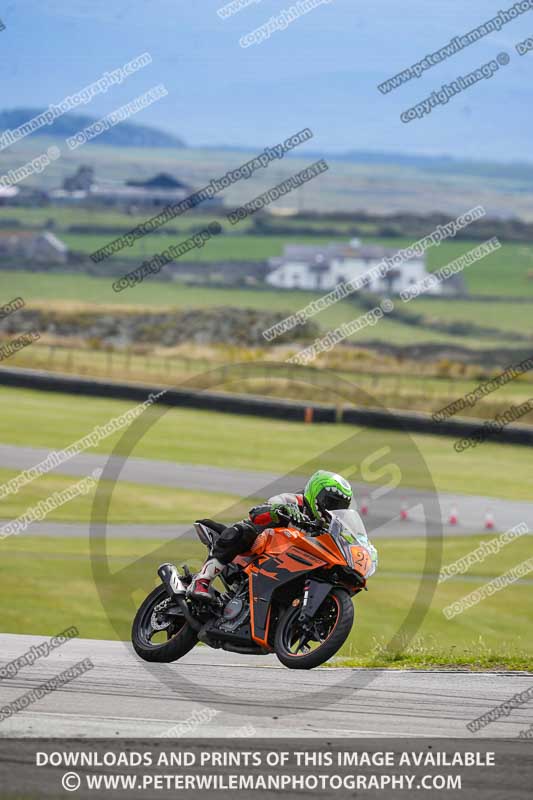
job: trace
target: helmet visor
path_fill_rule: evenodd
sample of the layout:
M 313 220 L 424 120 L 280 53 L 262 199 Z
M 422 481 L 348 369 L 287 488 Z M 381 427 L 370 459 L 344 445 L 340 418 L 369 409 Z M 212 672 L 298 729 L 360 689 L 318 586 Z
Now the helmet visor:
M 350 505 L 350 499 L 339 496 L 327 496 L 324 503 L 324 508 L 329 511 L 332 511 L 340 509 L 347 509 Z
M 349 508 L 351 502 L 350 498 L 345 497 L 339 493 L 330 492 L 324 490 L 319 493 L 317 500 L 317 505 L 321 511 L 334 511 L 340 509 L 345 509 Z

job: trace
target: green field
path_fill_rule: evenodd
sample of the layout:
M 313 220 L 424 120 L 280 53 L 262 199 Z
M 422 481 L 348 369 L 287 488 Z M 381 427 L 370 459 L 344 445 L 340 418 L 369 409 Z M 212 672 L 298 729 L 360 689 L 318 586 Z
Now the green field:
M 24 227 L 33 227 L 40 228 L 46 226 L 62 238 L 63 234 L 68 232 L 68 227 L 81 225 L 98 226 L 108 228 L 112 237 L 114 229 L 128 230 L 145 221 L 149 217 L 149 212 L 126 213 L 120 210 L 112 208 L 101 209 L 97 207 L 79 208 L 66 206 L 26 207 L 8 207 L 0 207 L 0 226 L 9 229 L 10 223 L 17 222 Z M 221 225 L 229 230 L 234 230 L 224 215 L 217 214 L 199 213 L 192 210 L 168 223 L 160 230 L 176 229 L 183 232 L 203 227 L 206 223 L 216 218 Z M 252 224 L 248 220 L 244 220 L 238 230 L 244 230 Z M 157 240 L 157 235 L 151 238 Z
M 292 291 L 285 294 L 275 290 L 256 290 L 184 286 L 175 282 L 145 281 L 139 287 L 141 292 L 129 291 L 114 293 L 111 286 L 113 279 L 97 278 L 84 275 L 36 273 L 18 270 L 14 271 L 0 271 L 0 283 L 3 295 L 22 296 L 27 301 L 65 300 L 81 303 L 163 307 L 184 308 L 224 306 L 236 306 L 260 309 L 264 308 L 289 312 L 318 297 L 317 293 Z
M 527 277 L 533 262 L 533 245 L 506 243 L 499 250 L 465 269 L 463 273 L 468 291 L 474 294 L 487 295 L 530 297 L 533 301 L 533 280 Z M 270 257 L 282 255 L 284 245 L 292 241 L 294 237 L 248 235 L 239 229 L 228 235 L 221 235 L 209 241 L 202 248 L 191 250 L 184 260 L 195 262 L 211 262 L 219 260 L 264 260 Z M 472 241 L 445 241 L 438 247 L 429 248 L 426 256 L 429 271 L 433 271 L 449 263 L 480 244 Z M 136 241 L 133 246 L 122 251 L 121 256 L 141 260 L 148 258 L 181 240 L 180 236 L 160 234 L 152 237 L 148 236 Z M 90 254 L 117 237 L 110 228 L 110 234 L 61 234 L 61 238 L 71 249 Z M 368 240 L 395 249 L 410 246 L 413 242 L 408 239 L 382 239 Z M 301 236 L 295 240 L 302 244 L 317 244 L 331 241 L 331 237 Z M 205 226 L 207 220 L 198 221 L 198 229 Z M 417 306 L 415 301 L 409 305 Z
M 533 337 L 533 282 L 532 278 L 533 244 L 503 243 L 501 249 L 464 270 L 462 274 L 469 292 L 480 296 L 489 295 L 507 298 L 506 302 L 416 299 L 406 306 L 397 298 L 396 307 L 426 317 L 421 325 L 414 326 L 388 317 L 350 337 L 350 341 L 363 344 L 373 341 L 409 346 L 421 343 L 464 346 L 473 349 L 518 345 L 514 332 Z M 6 299 L 16 294 L 29 301 L 66 300 L 99 304 L 157 306 L 181 308 L 202 308 L 216 306 L 233 306 L 293 313 L 319 297 L 320 293 L 294 291 L 223 289 L 183 286 L 179 284 L 148 280 L 130 290 L 117 294 L 111 290 L 111 280 L 91 278 L 85 275 L 32 273 L 18 270 L 0 273 L 0 286 Z M 117 258 L 130 260 L 132 267 L 203 227 L 214 217 L 223 224 L 225 233 L 187 254 L 186 260 L 199 263 L 221 260 L 262 260 L 282 254 L 285 244 L 297 242 L 315 244 L 331 241 L 331 236 L 288 235 L 260 236 L 250 234 L 253 218 L 232 227 L 218 211 L 214 213 L 188 213 L 174 220 L 157 235 L 146 236 L 121 251 Z M 74 250 L 89 254 L 116 238 L 120 230 L 132 228 L 149 215 L 145 213 L 128 214 L 113 210 L 56 207 L 20 209 L 7 207 L 0 209 L 0 221 L 19 220 L 22 226 L 39 226 L 52 221 L 54 231 Z M 358 318 L 366 309 L 354 299 L 336 304 L 313 318 L 324 332 Z M 449 240 L 427 251 L 428 270 L 434 271 L 476 246 L 480 242 Z M 235 161 L 236 155 L 212 154 L 204 165 L 200 152 L 180 151 L 183 168 L 208 178 L 222 168 L 225 160 Z M 112 148 L 90 149 L 86 152 L 98 158 L 112 177 L 116 170 L 121 175 L 137 152 L 122 150 L 116 163 L 111 163 Z M 474 334 L 455 335 L 431 327 L 434 322 L 446 323 L 463 322 L 495 328 L 496 333 L 482 336 Z M 282 223 L 296 231 L 304 225 L 318 231 L 325 225 L 347 230 L 350 224 L 343 220 L 294 220 L 288 217 Z M 397 249 L 413 244 L 409 238 L 377 238 L 370 224 L 367 241 Z M 109 231 L 98 234 L 72 233 L 67 229 L 75 224 L 105 226 Z M 229 200 L 249 187 L 245 183 L 230 190 Z M 163 164 L 169 153 L 162 151 L 153 154 L 156 163 Z M 406 171 L 391 168 L 389 178 L 405 177 Z M 292 160 L 280 164 L 280 169 L 289 170 L 300 162 Z M 269 175 L 266 169 L 257 178 L 268 187 Z M 146 169 L 145 154 L 139 152 L 139 169 Z M 532 303 L 514 303 L 512 298 L 529 299 Z M 348 231 L 345 236 L 332 238 L 346 242 Z
M 205 206 L 201 212 L 187 212 L 161 227 L 158 234 L 145 236 L 131 247 L 123 249 L 118 257 L 140 261 L 176 243 L 215 219 L 223 225 L 224 233 L 187 254 L 185 261 L 211 262 L 222 259 L 237 260 L 259 260 L 281 255 L 286 244 L 294 242 L 316 244 L 333 240 L 346 242 L 349 236 L 350 223 L 342 219 L 313 220 L 282 218 L 282 224 L 297 235 L 250 236 L 254 216 L 231 226 L 227 221 L 226 214 L 217 209 L 211 213 Z M 152 211 L 129 214 L 113 209 L 84 208 L 49 206 L 42 208 L 27 208 L 9 207 L 0 208 L 0 224 L 9 225 L 10 220 L 19 222 L 22 227 L 47 225 L 74 250 L 89 254 L 116 238 L 120 232 L 134 227 L 148 218 Z M 503 242 L 501 249 L 464 270 L 463 274 L 467 288 L 472 294 L 525 297 L 533 298 L 533 279 L 529 278 L 533 262 L 533 244 Z M 240 156 L 225 154 L 211 154 L 203 164 L 201 152 L 181 151 L 174 159 L 183 160 L 182 169 L 193 171 L 208 182 L 219 169 L 222 174 L 224 161 L 236 162 Z M 448 263 L 480 243 L 475 241 L 449 239 L 426 251 L 428 269 L 432 271 Z M 114 154 L 112 148 L 88 148 L 87 155 L 101 157 L 108 178 L 113 178 L 116 171 L 122 175 L 130 159 L 138 155 L 140 167 L 144 168 L 147 153 L 126 149 Z M 223 197 L 230 206 L 250 199 L 263 189 L 271 188 L 271 172 L 267 169 L 258 172 L 252 181 L 236 183 Z M 367 224 L 368 234 L 364 233 L 365 224 L 357 223 L 363 229 L 364 241 L 398 249 L 413 244 L 413 238 L 376 238 L 375 223 Z M 312 228 L 318 232 L 329 226 L 347 234 L 339 236 L 298 234 L 299 229 Z M 98 234 L 69 232 L 69 228 L 76 225 L 107 227 L 108 231 Z M 285 175 L 304 164 L 298 159 L 286 159 L 277 166 Z M 405 180 L 407 171 L 390 167 L 388 178 L 394 182 Z M 360 171 L 365 175 L 369 167 L 343 164 L 338 167 L 341 172 Z M 163 150 L 152 153 L 156 162 L 165 160 L 169 154 Z M 34 142 L 20 142 L 22 149 L 34 147 Z M 336 165 L 327 177 L 329 182 L 337 170 Z M 0 163 L 10 157 L 5 153 L 0 153 Z M 65 168 L 62 160 L 52 168 Z M 175 164 L 169 171 L 174 172 L 180 168 Z M 274 218 L 269 221 L 274 225 L 280 221 Z M 347 205 L 343 196 L 342 209 Z
M 220 235 L 209 240 L 203 247 L 190 250 L 182 260 L 190 262 L 212 262 L 230 260 L 250 260 L 261 261 L 282 253 L 283 247 L 287 242 L 285 237 L 267 236 L 236 235 L 233 231 L 231 235 Z M 141 261 L 161 252 L 172 245 L 176 245 L 207 225 L 210 218 L 206 218 L 189 232 L 181 235 L 172 235 L 160 234 L 153 237 L 147 236 L 136 241 L 132 246 L 121 251 L 120 256 L 132 260 L 131 265 L 132 270 L 136 265 L 135 260 Z M 101 248 L 118 236 L 111 229 L 109 234 L 61 234 L 60 238 L 73 250 L 89 254 Z M 330 241 L 330 238 L 312 237 L 302 237 L 301 242 L 310 244 Z
M 176 282 L 166 283 L 148 280 L 127 291 L 116 293 L 111 288 L 112 280 L 79 275 L 32 273 L 21 271 L 0 271 L 0 285 L 3 296 L 10 299 L 20 295 L 26 302 L 63 301 L 108 305 L 178 308 L 202 308 L 226 306 L 283 312 L 289 315 L 303 308 L 310 302 L 321 297 L 319 293 L 300 291 L 255 290 L 185 286 Z M 350 341 L 362 344 L 369 341 L 393 342 L 397 344 L 413 344 L 424 342 L 439 344 L 453 344 L 472 348 L 511 347 L 517 343 L 513 336 L 512 319 L 515 309 L 521 322 L 520 332 L 533 337 L 533 313 L 529 304 L 471 302 L 457 304 L 464 313 L 459 319 L 499 328 L 498 320 L 502 317 L 501 336 L 456 336 L 421 326 L 415 326 L 385 317 L 377 324 L 363 329 L 350 337 Z M 337 303 L 312 318 L 325 332 L 355 319 L 365 312 L 365 308 L 354 299 Z M 416 300 L 407 305 L 407 311 L 435 316 L 438 307 L 438 317 L 448 322 L 458 319 L 458 312 L 453 311 L 457 301 L 437 301 L 441 305 L 434 307 L 433 301 L 419 301 L 426 304 L 419 308 Z M 490 308 L 491 322 L 483 321 L 486 308 Z M 397 304 L 400 309 L 403 305 L 398 299 Z
M 103 496 L 110 498 L 109 509 L 104 518 L 101 513 L 95 512 L 93 522 L 106 521 L 111 524 L 128 523 L 189 523 L 208 514 L 218 519 L 232 521 L 245 515 L 250 507 L 248 502 L 243 503 L 238 495 L 231 495 L 219 492 L 179 489 L 146 484 L 137 484 L 120 480 L 115 485 L 112 481 L 100 480 L 99 489 Z M 0 499 L 0 514 L 2 519 L 15 519 L 55 493 L 60 493 L 82 481 L 83 476 L 70 478 L 59 474 L 49 474 L 41 476 L 15 493 Z M 46 514 L 46 521 L 90 522 L 95 489 L 87 485 L 88 491 L 79 494 Z M 0 469 L 0 486 L 20 473 L 12 470 Z
M 330 424 L 313 425 L 187 409 L 168 409 L 143 436 L 131 453 L 135 456 L 184 463 L 204 464 L 223 467 L 281 472 L 294 470 L 307 472 L 317 468 L 348 470 L 353 481 L 362 480 L 362 459 L 387 447 L 390 454 L 384 461 L 397 459 L 402 469 L 401 484 L 410 487 L 431 488 L 431 479 L 438 490 L 526 500 L 531 500 L 532 463 L 529 448 L 518 446 L 487 443 L 459 454 L 454 451 L 452 439 L 444 437 L 416 435 Z M 74 407 L 72 397 L 65 394 L 3 388 L 0 392 L 0 442 L 40 447 L 63 448 L 87 434 L 97 425 L 102 425 L 131 408 L 134 403 L 98 398 L 78 398 Z M 120 436 L 116 433 L 101 442 L 95 450 L 99 452 L 110 452 Z M 334 456 L 327 457 L 323 454 L 337 446 Z
M 533 264 L 533 245 L 506 243 L 501 249 L 466 268 L 463 274 L 468 291 L 474 294 L 488 295 L 530 297 L 533 301 L 533 280 L 526 277 Z M 236 235 L 234 231 L 232 235 L 222 235 L 206 243 L 203 248 L 191 250 L 184 260 L 195 262 L 212 262 L 220 260 L 262 260 L 282 255 L 284 246 L 292 240 L 287 237 L 279 236 Z M 457 241 L 448 241 L 427 251 L 427 266 L 431 272 L 447 264 L 480 244 L 479 242 Z M 143 260 L 180 241 L 180 237 L 161 234 L 156 237 L 146 237 L 136 241 L 133 246 L 122 251 L 121 255 L 129 258 Z M 111 230 L 109 235 L 81 234 L 62 234 L 61 237 L 70 248 L 85 253 L 92 253 L 117 237 Z M 412 240 L 396 239 L 372 239 L 373 243 L 396 249 L 411 246 Z M 331 237 L 303 236 L 297 238 L 298 243 L 316 245 L 331 241 Z M 198 228 L 205 227 L 205 220 Z M 416 300 L 409 305 L 416 307 Z
M 502 247 L 495 252 L 463 270 L 462 274 L 469 292 L 475 294 L 508 297 L 512 296 L 533 298 L 533 280 L 527 277 L 533 263 L 533 245 L 510 243 L 502 243 Z M 432 272 L 457 258 L 480 244 L 479 242 L 463 241 L 444 241 L 441 245 L 429 249 L 426 254 L 428 269 Z M 409 247 L 412 243 L 410 239 L 395 238 L 393 239 L 372 239 L 373 242 L 394 248 Z M 420 298 L 409 303 L 409 308 L 416 310 L 417 302 Z M 451 299 L 450 306 L 454 305 L 455 301 Z
M 431 300 L 420 297 L 408 306 L 409 309 L 421 313 L 430 320 L 435 320 L 448 322 L 457 321 L 468 321 L 480 326 L 497 328 L 509 334 L 520 334 L 533 335 L 533 303 L 522 303 L 509 301 L 503 302 L 463 301 L 455 299 L 451 302 L 439 299 Z
M 464 596 L 504 568 L 515 566 L 530 555 L 530 544 L 518 539 L 501 553 L 497 561 L 489 559 L 468 574 L 438 586 L 434 595 L 435 580 L 428 571 L 423 578 L 424 540 L 379 540 L 380 567 L 369 583 L 369 590 L 356 598 L 356 624 L 340 655 L 348 663 L 359 666 L 431 667 L 463 664 L 475 668 L 532 669 L 533 641 L 527 634 L 533 622 L 531 587 L 526 583 L 512 585 L 449 621 L 442 615 L 443 608 Z M 5 632 L 52 635 L 75 622 L 82 637 L 127 640 L 136 606 L 157 582 L 156 570 L 161 561 L 169 559 L 198 568 L 206 551 L 199 543 L 180 539 L 175 543 L 134 540 L 114 540 L 98 548 L 91 561 L 87 542 L 79 539 L 53 538 L 33 538 L 28 535 L 3 541 L 0 565 L 0 608 Z M 442 562 L 446 564 L 476 547 L 480 537 L 447 539 Z M 417 610 L 418 622 L 411 627 L 403 640 L 388 648 L 413 605 Z M 20 594 L 20 575 L 23 570 L 25 577 L 24 594 Z M 436 574 L 439 562 L 435 559 L 432 570 Z
M 157 235 L 146 236 L 120 252 L 120 257 L 142 260 L 200 229 L 214 218 L 221 224 L 226 234 L 210 241 L 203 248 L 191 251 L 186 257 L 187 261 L 214 261 L 220 259 L 262 259 L 281 255 L 285 244 L 292 243 L 320 244 L 336 238 L 327 235 L 267 236 L 248 235 L 253 223 L 253 217 L 242 221 L 236 226 L 231 225 L 224 214 L 217 213 L 205 213 L 188 212 L 160 228 Z M 15 220 L 23 226 L 40 226 L 53 221 L 53 231 L 74 250 L 90 254 L 120 235 L 117 230 L 128 230 L 143 222 L 150 216 L 151 212 L 128 214 L 112 209 L 57 207 L 43 208 L 0 208 L 0 224 Z M 533 280 L 527 277 L 533 262 L 533 245 L 518 243 L 504 243 L 499 251 L 464 270 L 463 274 L 468 290 L 475 294 L 530 296 L 533 302 Z M 457 241 L 449 240 L 427 251 L 428 270 L 432 271 L 446 264 L 480 243 L 476 241 Z M 290 218 L 283 223 L 295 231 L 304 228 L 313 228 L 319 233 L 321 229 L 328 226 L 347 231 L 343 241 L 349 238 L 350 223 L 343 221 L 298 220 Z M 377 238 L 371 224 L 367 241 L 396 249 L 411 245 L 414 240 L 406 238 Z M 77 225 L 108 227 L 108 232 L 97 234 L 69 232 L 68 227 Z M 451 304 L 444 301 L 440 313 L 444 315 Z M 425 302 L 423 298 L 416 301 L 417 307 Z M 467 309 L 464 318 L 470 317 Z

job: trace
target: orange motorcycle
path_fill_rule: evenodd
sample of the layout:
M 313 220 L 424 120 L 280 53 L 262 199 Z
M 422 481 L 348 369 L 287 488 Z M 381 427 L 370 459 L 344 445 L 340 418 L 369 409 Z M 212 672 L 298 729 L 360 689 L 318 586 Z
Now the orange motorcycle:
M 181 658 L 199 641 L 209 646 L 239 653 L 256 655 L 274 653 L 286 667 L 307 669 L 319 666 L 337 653 L 349 635 L 354 619 L 353 597 L 364 589 L 377 564 L 377 552 L 369 540 L 361 517 L 354 509 L 332 511 L 329 527 L 310 522 L 304 532 L 287 520 L 287 526 L 266 529 L 258 535 L 251 550 L 235 558 L 219 575 L 224 591 L 212 587 L 211 602 L 207 603 L 188 597 L 186 590 L 193 577 L 185 564 L 182 575 L 173 564 L 163 564 L 158 571 L 162 584 L 150 593 L 137 612 L 132 626 L 132 643 L 139 656 L 148 661 L 169 663 Z M 194 523 L 199 539 L 211 550 L 219 533 L 202 523 Z

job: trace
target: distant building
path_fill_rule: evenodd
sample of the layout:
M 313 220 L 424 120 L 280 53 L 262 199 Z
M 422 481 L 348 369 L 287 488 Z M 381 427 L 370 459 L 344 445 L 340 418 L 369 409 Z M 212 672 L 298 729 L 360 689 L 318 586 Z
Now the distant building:
M 21 258 L 34 263 L 64 264 L 68 262 L 69 251 L 67 246 L 51 232 L 44 232 L 36 233 L 29 231 L 16 231 L 0 230 L 0 257 L 7 258 Z
M 0 205 L 10 205 L 13 200 L 19 193 L 18 187 L 14 186 L 0 186 Z
M 32 188 L 24 185 L 14 186 L 0 187 L 0 206 L 21 207 L 40 207 L 48 205 L 49 201 L 47 192 L 43 190 Z
M 150 179 L 144 181 L 134 180 L 125 181 L 127 186 L 139 187 L 145 190 L 150 191 L 154 190 L 159 193 L 160 190 L 173 192 L 180 191 L 192 192 L 194 190 L 191 187 L 175 178 L 167 173 L 158 173 L 157 175 Z
M 91 167 L 80 167 L 75 174 L 64 180 L 62 189 L 55 190 L 50 193 L 51 198 L 56 202 L 69 204 L 81 201 L 95 205 L 114 206 L 130 208 L 163 207 L 183 200 L 196 191 L 193 187 L 175 178 L 167 173 L 160 173 L 147 180 L 129 180 L 124 183 L 109 181 L 97 181 Z M 212 208 L 222 206 L 221 198 L 215 198 L 203 200 L 198 206 Z
M 319 291 L 328 291 L 333 289 L 339 284 L 362 277 L 386 258 L 391 259 L 399 251 L 375 245 L 364 245 L 356 238 L 345 244 L 332 243 L 324 245 L 285 245 L 283 257 L 269 259 L 270 271 L 266 279 L 268 284 L 281 289 L 301 289 Z M 376 277 L 368 279 L 363 288 L 367 291 L 379 294 L 396 294 L 428 276 L 424 254 L 402 262 L 389 270 L 384 277 Z
M 81 165 L 74 175 L 66 177 L 63 182 L 63 190 L 67 192 L 90 192 L 94 184 L 94 171 L 92 167 Z

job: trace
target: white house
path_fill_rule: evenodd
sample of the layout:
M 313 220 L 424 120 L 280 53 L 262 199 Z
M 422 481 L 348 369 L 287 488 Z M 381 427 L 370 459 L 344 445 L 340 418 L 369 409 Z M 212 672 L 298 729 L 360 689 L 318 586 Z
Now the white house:
M 396 294 L 421 280 L 428 275 L 424 254 L 393 264 L 391 260 L 399 251 L 375 245 L 364 245 L 356 238 L 345 244 L 330 243 L 326 245 L 285 245 L 283 257 L 269 259 L 270 271 L 265 280 L 272 286 L 283 289 L 299 289 L 327 291 L 335 288 L 338 284 L 363 277 L 373 268 L 385 263 L 391 265 L 384 277 L 378 276 L 369 276 L 365 283 L 365 290 L 379 294 L 384 292 Z

